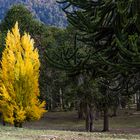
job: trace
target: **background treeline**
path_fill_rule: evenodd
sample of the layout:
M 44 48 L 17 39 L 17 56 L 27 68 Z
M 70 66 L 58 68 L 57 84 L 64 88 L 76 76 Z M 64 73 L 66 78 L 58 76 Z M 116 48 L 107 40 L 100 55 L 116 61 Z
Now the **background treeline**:
M 35 17 L 42 22 L 48 24 L 48 25 L 52 25 L 60 27 L 65 27 L 67 24 L 66 18 L 64 12 L 63 13 L 61 7 L 58 3 L 57 4 L 55 0 L 46 0 L 48 1 L 44 0 L 1 0 L 0 3 L 0 20 L 2 20 L 6 14 L 6 13 L 10 7 L 16 4 L 21 4 L 25 5 L 28 9 L 29 10 L 33 13 L 34 17 Z

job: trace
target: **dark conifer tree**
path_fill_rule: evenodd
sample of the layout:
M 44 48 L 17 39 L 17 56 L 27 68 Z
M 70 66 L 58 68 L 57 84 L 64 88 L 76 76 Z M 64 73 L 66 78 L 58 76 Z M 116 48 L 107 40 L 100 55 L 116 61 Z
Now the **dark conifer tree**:
M 86 53 L 85 57 L 78 57 L 78 52 L 79 48 L 75 47 L 72 49 L 68 49 L 61 51 L 60 55 L 59 55 L 56 60 L 54 56 L 52 60 L 49 56 L 47 57 L 50 62 L 59 68 L 61 68 L 75 73 L 80 72 L 84 70 L 93 72 L 93 78 L 98 77 L 102 77 L 106 79 L 114 77 L 119 74 L 127 76 L 128 74 L 133 76 L 135 73 L 139 73 L 140 61 L 140 49 L 139 45 L 140 39 L 139 38 L 140 32 L 139 20 L 140 14 L 139 10 L 140 4 L 139 0 L 130 0 L 126 1 L 122 0 L 63 0 L 58 2 L 65 4 L 65 6 L 63 9 L 67 16 L 69 22 L 76 28 L 77 32 L 77 37 L 76 39 L 81 41 L 85 44 L 86 48 Z M 104 123 L 104 131 L 109 131 L 107 116 L 108 118 L 107 110 L 105 110 Z M 70 7 L 74 7 L 75 11 L 70 11 Z

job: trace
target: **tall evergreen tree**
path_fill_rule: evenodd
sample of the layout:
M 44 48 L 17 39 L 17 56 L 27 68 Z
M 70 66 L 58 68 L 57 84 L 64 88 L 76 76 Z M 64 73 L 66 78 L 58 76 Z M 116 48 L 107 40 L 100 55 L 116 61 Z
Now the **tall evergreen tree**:
M 111 46 L 112 33 L 112 29 L 109 29 L 108 33 L 106 32 L 108 28 L 100 26 L 98 24 L 101 18 L 99 15 L 100 9 L 98 9 L 99 6 L 103 6 L 103 3 L 96 3 L 96 5 L 92 5 L 94 4 L 89 1 L 84 3 L 79 1 L 71 2 L 69 0 L 68 7 L 67 5 L 64 9 L 68 17 L 69 22 L 78 30 L 79 30 L 76 35 L 75 41 L 80 40 L 85 43 L 84 47 L 81 48 L 77 47 L 76 42 L 73 50 L 72 48 L 64 50 L 62 50 L 62 52 L 58 57 L 59 63 L 57 60 L 57 66 L 53 56 L 53 61 L 51 58 L 51 63 L 55 63 L 53 64 L 58 67 L 77 74 L 82 72 L 80 71 L 88 71 L 92 72 L 93 80 L 94 78 L 102 76 L 107 75 L 108 70 L 109 70 L 113 71 L 106 65 L 108 64 L 103 62 L 100 58 L 101 53 L 106 54 L 110 54 L 110 50 L 107 49 L 110 44 Z M 76 11 L 71 13 L 65 10 L 71 5 L 71 4 L 77 7 Z M 96 9 L 96 10 L 95 14 L 94 11 L 92 14 L 93 9 Z M 81 50 L 85 51 L 81 54 Z M 67 3 L 65 0 L 63 3 Z M 109 59 L 110 55 L 108 56 L 106 55 Z M 48 60 L 50 60 L 50 57 L 48 57 Z M 88 115 L 87 118 L 91 118 Z M 85 10 L 87 12 L 82 12 Z M 101 67 L 101 64 L 105 64 L 103 65 Z M 90 9 L 90 5 L 91 7 L 92 9 Z M 89 129 L 86 131 L 90 131 Z M 102 25 L 101 22 L 100 25 Z M 77 3 L 78 5 L 75 4 Z M 88 7 L 89 9 L 86 8 Z M 100 19 L 95 19 L 98 18 Z M 74 63 L 69 63 L 72 62 Z
M 52 59 L 48 54 L 48 60 L 57 67 L 69 71 L 77 73 L 83 71 L 93 71 L 93 78 L 98 77 L 98 78 L 102 77 L 108 80 L 109 77 L 115 77 L 120 73 L 126 76 L 129 74 L 134 75 L 134 73 L 138 73 L 140 59 L 139 58 L 139 50 L 140 52 L 139 45 L 139 18 L 140 14 L 139 10 L 140 4 L 139 0 L 128 0 L 127 2 L 122 0 L 99 0 L 95 1 L 91 0 L 63 0 L 58 2 L 65 4 L 65 6 L 63 9 L 67 16 L 68 20 L 76 29 L 78 31 L 76 36 L 77 36 L 76 40 L 82 41 L 85 45 L 85 50 L 84 57 L 79 53 L 80 49 L 79 47 L 75 47 L 70 49 L 65 49 L 61 50 L 60 56 L 58 53 L 56 58 L 54 54 Z M 75 7 L 73 11 L 69 11 L 70 7 Z M 104 127 L 104 131 L 108 131 L 108 127 Z M 105 125 L 108 123 L 104 123 Z

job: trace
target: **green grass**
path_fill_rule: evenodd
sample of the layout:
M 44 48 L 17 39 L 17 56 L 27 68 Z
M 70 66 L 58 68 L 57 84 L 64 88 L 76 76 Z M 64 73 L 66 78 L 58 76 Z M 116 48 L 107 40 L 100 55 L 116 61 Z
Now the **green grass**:
M 46 113 L 44 117 L 39 121 L 33 122 L 28 122 L 23 125 L 23 128 L 16 128 L 9 126 L 3 127 L 5 126 L 0 126 L 0 140 L 140 140 L 140 115 L 132 115 L 132 113 L 126 113 L 123 111 L 120 116 L 116 117 L 110 118 L 110 129 L 111 131 L 106 133 L 100 132 L 94 132 L 90 133 L 84 132 L 84 128 L 85 124 L 84 120 L 80 120 L 80 122 L 77 118 L 77 113 L 75 112 L 52 112 Z M 100 118 L 99 120 L 94 122 L 95 124 L 95 128 L 101 131 L 102 130 L 102 126 L 103 120 Z M 55 139 L 51 139 L 54 138 L 55 136 Z

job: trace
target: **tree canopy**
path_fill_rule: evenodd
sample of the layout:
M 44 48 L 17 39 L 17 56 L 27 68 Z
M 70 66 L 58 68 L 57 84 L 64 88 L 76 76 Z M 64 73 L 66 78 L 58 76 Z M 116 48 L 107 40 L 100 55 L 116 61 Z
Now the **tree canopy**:
M 40 96 L 39 91 L 38 79 L 39 77 L 39 69 L 40 65 L 38 51 L 33 47 L 34 41 L 30 37 L 30 35 L 26 33 L 22 36 L 20 35 L 18 27 L 18 23 L 17 22 L 11 32 L 10 31 L 7 33 L 6 42 L 6 46 L 3 52 L 2 56 L 0 74 L 0 113 L 1 111 L 5 122 L 8 122 L 17 125 L 21 124 L 27 120 L 35 120 L 40 118 L 45 111 L 44 107 L 45 103 L 46 102 L 40 102 L 38 98 Z

